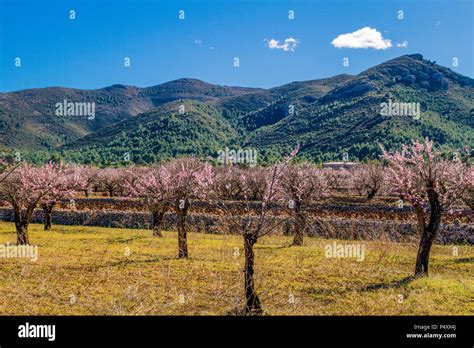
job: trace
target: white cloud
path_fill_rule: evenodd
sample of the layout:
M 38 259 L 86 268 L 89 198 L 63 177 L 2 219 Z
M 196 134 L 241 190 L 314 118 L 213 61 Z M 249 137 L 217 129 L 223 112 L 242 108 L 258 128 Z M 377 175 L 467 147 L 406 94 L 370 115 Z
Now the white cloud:
M 291 37 L 288 38 L 283 41 L 285 42 L 280 43 L 280 41 L 275 39 L 265 40 L 266 42 L 267 47 L 271 49 L 280 49 L 284 51 L 289 51 L 294 52 L 296 48 L 296 47 L 300 42 L 300 41 Z
M 383 50 L 392 47 L 391 40 L 383 38 L 381 33 L 375 29 L 368 27 L 363 28 L 351 33 L 342 34 L 335 38 L 331 43 L 334 47 L 341 48 L 373 48 L 377 50 Z
M 399 48 L 404 48 L 408 47 L 408 43 L 406 40 L 401 43 L 397 43 L 396 46 Z
M 194 42 L 197 46 L 201 47 L 202 45 L 202 40 L 195 39 Z

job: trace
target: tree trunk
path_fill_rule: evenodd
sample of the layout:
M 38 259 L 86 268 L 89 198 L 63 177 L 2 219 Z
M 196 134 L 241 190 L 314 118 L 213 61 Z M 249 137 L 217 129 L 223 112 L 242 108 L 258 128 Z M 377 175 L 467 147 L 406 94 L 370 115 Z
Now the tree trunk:
M 44 230 L 51 230 L 52 226 L 52 219 L 51 212 L 47 210 L 49 209 L 44 209 Z
M 367 200 L 369 201 L 374 198 L 378 190 L 373 189 L 369 191 L 367 195 Z
M 415 271 L 415 276 L 428 276 L 429 256 L 431 248 L 439 229 L 441 218 L 442 212 L 442 208 L 439 199 L 438 195 L 434 189 L 428 189 L 428 196 L 430 204 L 430 217 L 429 224 L 423 228 L 423 233 L 421 237 L 417 257 Z
M 17 245 L 29 245 L 28 226 L 23 224 L 19 227 L 17 227 Z
M 17 235 L 17 245 L 29 245 L 29 240 L 28 227 L 32 217 L 33 212 L 36 207 L 38 203 L 40 198 L 39 197 L 36 201 L 27 206 L 26 210 L 24 212 L 20 206 L 13 205 L 14 214 L 14 218 Z
M 28 245 L 29 243 L 28 229 L 28 225 L 24 220 L 22 214 L 21 208 L 15 207 L 14 208 L 14 216 L 15 224 L 17 235 L 17 245 Z
M 109 192 L 109 196 L 112 197 L 113 197 L 113 189 L 112 188 L 108 189 Z
M 187 240 L 186 221 L 187 213 L 190 205 L 189 200 L 181 200 L 177 201 L 175 205 L 175 209 L 177 216 L 178 222 L 177 220 L 178 228 L 178 258 L 187 258 L 188 256 Z
M 49 205 L 44 205 L 42 206 L 44 217 L 44 231 L 51 230 L 52 226 L 52 212 L 54 205 L 53 205 L 47 204 Z
M 306 226 L 306 220 L 303 210 L 302 212 L 301 204 L 296 204 L 294 213 L 295 215 L 295 223 L 294 228 L 295 232 L 293 241 L 292 245 L 295 246 L 302 246 L 303 244 L 304 237 L 304 233 Z
M 181 213 L 177 215 L 178 221 L 178 252 L 179 250 L 178 257 L 181 258 L 187 258 L 188 256 L 187 242 L 186 221 L 186 217 L 187 216 L 182 213 Z
M 259 315 L 263 313 L 261 306 L 260 300 L 258 296 L 255 291 L 254 280 L 253 276 L 254 274 L 254 254 L 253 245 L 256 243 L 257 239 L 254 234 L 245 234 L 244 237 L 245 263 L 244 273 L 245 277 L 245 282 L 244 286 L 246 301 L 245 310 L 245 314 L 250 315 Z
M 89 192 L 86 188 L 84 191 L 85 195 L 85 197 L 89 197 Z
M 162 224 L 165 212 L 165 210 L 163 209 L 158 209 L 160 210 L 155 210 L 152 212 L 153 216 L 153 236 L 158 237 L 163 237 L 161 229 L 162 229 Z

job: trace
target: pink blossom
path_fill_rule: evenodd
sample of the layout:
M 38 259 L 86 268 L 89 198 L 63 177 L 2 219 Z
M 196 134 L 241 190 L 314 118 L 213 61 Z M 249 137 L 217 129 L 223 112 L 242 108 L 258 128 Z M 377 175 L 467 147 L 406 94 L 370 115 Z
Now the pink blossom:
M 443 209 L 446 209 L 459 199 L 468 187 L 473 185 L 474 178 L 473 169 L 465 163 L 458 160 L 449 160 L 434 152 L 432 141 L 426 139 L 424 143 L 414 141 L 411 147 L 404 145 L 401 151 L 389 152 L 382 148 L 383 153 L 382 158 L 389 162 L 387 173 L 393 192 L 404 198 L 413 205 L 427 203 L 428 199 L 427 190 L 435 190 L 439 196 L 439 199 Z

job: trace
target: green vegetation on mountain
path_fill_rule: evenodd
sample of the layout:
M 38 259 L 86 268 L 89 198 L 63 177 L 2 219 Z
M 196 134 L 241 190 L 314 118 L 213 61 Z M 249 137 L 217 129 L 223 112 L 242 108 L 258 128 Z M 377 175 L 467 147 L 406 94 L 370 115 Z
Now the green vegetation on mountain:
M 0 94 L 0 143 L 11 149 L 19 149 L 28 160 L 39 161 L 60 157 L 70 161 L 105 165 L 129 163 L 151 163 L 178 156 L 187 155 L 216 158 L 218 151 L 229 147 L 236 150 L 242 148 L 257 149 L 260 163 L 275 160 L 295 146 L 301 144 L 300 157 L 313 161 L 369 159 L 379 156 L 381 143 L 388 148 L 395 148 L 416 138 L 431 137 L 437 146 L 448 152 L 456 151 L 465 146 L 474 147 L 474 80 L 424 59 L 418 54 L 396 58 L 354 76 L 342 75 L 324 79 L 292 83 L 267 90 L 235 87 L 216 86 L 198 80 L 182 79 L 147 88 L 116 85 L 93 91 L 84 91 L 61 88 L 48 88 Z M 72 101 L 95 101 L 97 114 L 93 120 L 82 117 L 57 117 L 54 113 L 54 104 L 65 99 Z M 381 104 L 390 102 L 405 103 L 420 103 L 420 117 L 381 114 Z M 184 106 L 186 112 L 180 113 L 179 106 Z
M 400 57 L 368 70 L 343 83 L 312 103 L 303 106 L 292 116 L 287 116 L 275 123 L 258 129 L 250 134 L 247 143 L 255 146 L 276 149 L 282 146 L 298 143 L 302 144 L 301 152 L 308 154 L 314 160 L 342 160 L 346 153 L 353 159 L 373 158 L 379 154 L 379 143 L 389 148 L 397 147 L 404 143 L 409 143 L 411 139 L 429 137 L 435 141 L 437 145 L 455 151 L 465 145 L 474 146 L 474 120 L 473 116 L 474 96 L 474 81 L 424 60 L 418 55 Z M 381 116 L 381 103 L 388 103 L 390 99 L 394 102 L 413 103 L 420 103 L 420 118 L 405 116 Z
M 65 147 L 64 158 L 71 162 L 103 165 L 137 163 L 138 164 L 153 163 L 183 155 L 203 157 L 211 156 L 216 157 L 217 151 L 234 144 L 238 135 L 229 123 L 214 106 L 195 101 L 186 100 L 168 103 L 157 109 L 138 115 L 119 124 L 107 127 L 81 139 L 74 143 Z
M 81 90 L 58 87 L 25 90 L 8 93 L 0 93 L 0 143 L 8 147 L 23 152 L 36 152 L 32 156 L 45 151 L 51 152 L 58 151 L 60 147 L 109 126 L 114 125 L 167 103 L 182 99 L 197 100 L 203 102 L 214 102 L 226 97 L 238 96 L 246 93 L 259 91 L 260 89 L 221 86 L 217 86 L 193 79 L 180 79 L 152 87 L 140 88 L 131 86 L 117 85 L 95 90 Z M 76 103 L 95 103 L 95 114 L 93 118 L 86 115 L 64 116 L 56 116 L 56 103 L 62 103 L 66 101 Z

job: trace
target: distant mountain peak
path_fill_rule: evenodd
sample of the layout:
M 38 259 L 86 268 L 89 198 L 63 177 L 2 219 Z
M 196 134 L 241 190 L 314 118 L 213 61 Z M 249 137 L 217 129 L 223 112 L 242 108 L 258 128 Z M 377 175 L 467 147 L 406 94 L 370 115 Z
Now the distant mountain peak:
M 108 87 L 105 88 L 114 89 L 125 89 L 129 87 L 129 86 L 121 84 L 114 84 Z
M 436 61 L 425 60 L 421 54 L 412 54 L 398 57 L 382 63 L 367 70 L 359 74 L 358 76 L 374 82 L 379 85 L 394 82 L 401 83 L 410 86 L 416 85 L 430 91 L 447 90 L 451 82 L 462 86 L 467 86 L 474 87 L 474 79 L 462 75 L 446 67 L 436 64 Z
M 416 60 L 423 61 L 424 59 L 422 54 L 420 54 L 416 53 L 418 54 L 414 54 L 406 55 L 406 56 Z
M 111 91 L 125 91 L 133 89 L 137 89 L 137 87 L 127 85 L 119 84 L 113 84 L 113 85 L 103 88 L 104 90 Z

